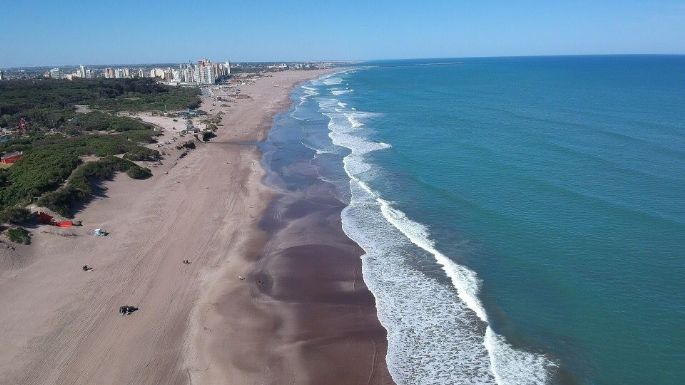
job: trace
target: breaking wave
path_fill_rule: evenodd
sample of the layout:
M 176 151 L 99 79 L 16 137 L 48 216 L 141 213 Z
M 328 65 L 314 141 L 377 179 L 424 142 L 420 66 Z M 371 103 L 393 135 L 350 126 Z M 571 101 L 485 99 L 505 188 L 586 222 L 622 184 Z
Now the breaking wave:
M 438 249 L 427 226 L 413 220 L 369 185 L 382 172 L 367 160 L 369 153 L 392 148 L 389 144 L 370 140 L 369 122 L 383 115 L 359 111 L 339 99 L 318 97 L 319 112 L 328 117 L 329 137 L 334 145 L 350 151 L 342 160 L 344 169 L 349 178 L 351 197 L 348 207 L 343 210 L 342 219 L 344 232 L 366 251 L 362 259 L 364 280 L 376 299 L 379 319 L 388 332 L 388 367 L 397 384 L 464 384 L 540 385 L 548 382 L 549 375 L 556 365 L 543 355 L 515 349 L 501 336 L 495 333 L 490 326 L 487 314 L 479 298 L 480 280 L 475 272 L 455 262 Z M 428 275 L 415 266 L 416 258 L 422 256 L 430 257 L 443 269 L 447 282 Z M 338 73 L 318 80 L 315 84 L 322 87 L 340 85 L 345 75 Z

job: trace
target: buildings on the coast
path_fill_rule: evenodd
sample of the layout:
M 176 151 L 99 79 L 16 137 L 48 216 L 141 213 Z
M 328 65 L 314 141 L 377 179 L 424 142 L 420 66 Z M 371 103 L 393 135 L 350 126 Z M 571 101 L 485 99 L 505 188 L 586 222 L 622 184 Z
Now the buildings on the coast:
M 229 76 L 231 72 L 229 62 L 219 63 L 214 63 L 205 58 L 195 63 L 180 64 L 177 68 L 169 66 L 165 68 L 161 67 L 131 69 L 126 67 L 122 68 L 105 68 L 102 75 L 106 78 L 125 78 L 144 77 L 155 78 L 170 84 L 201 84 L 206 85 L 215 84 L 218 79 Z
M 230 64 L 227 60 L 225 63 L 213 63 L 208 59 L 203 59 L 194 64 L 181 64 L 178 71 L 171 71 L 169 82 L 185 83 L 210 84 L 215 84 L 219 78 L 229 76 L 231 72 L 230 68 Z
M 267 72 L 287 70 L 291 69 L 298 70 L 307 70 L 321 68 L 330 68 L 337 63 L 315 62 L 261 63 L 240 63 L 232 64 L 227 61 L 220 63 L 215 63 L 206 58 L 198 61 L 179 64 L 159 65 L 149 65 L 112 67 L 98 66 L 89 67 L 82 65 L 51 68 L 47 67 L 32 67 L 4 69 L 0 71 L 0 80 L 49 78 L 50 79 L 64 79 L 68 80 L 81 79 L 106 78 L 117 79 L 124 78 L 155 78 L 162 82 L 173 85 L 211 85 L 231 75 L 232 70 L 239 72 Z
M 214 63 L 205 58 L 193 63 L 181 64 L 176 67 L 169 66 L 165 67 L 157 67 L 149 66 L 130 68 L 132 67 L 109 67 L 97 69 L 92 69 L 80 64 L 72 73 L 65 73 L 61 68 L 57 67 L 44 72 L 43 77 L 53 79 L 64 79 L 71 80 L 79 78 L 84 79 L 88 79 L 102 77 L 109 79 L 148 78 L 154 78 L 167 83 L 176 85 L 185 84 L 193 84 L 208 85 L 215 84 L 217 81 L 230 75 L 231 71 L 230 63 L 226 61 L 223 63 Z

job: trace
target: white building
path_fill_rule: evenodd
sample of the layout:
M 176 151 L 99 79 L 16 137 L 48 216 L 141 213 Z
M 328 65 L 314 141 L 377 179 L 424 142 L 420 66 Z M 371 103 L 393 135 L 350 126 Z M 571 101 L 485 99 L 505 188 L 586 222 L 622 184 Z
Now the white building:
M 62 79 L 63 77 L 63 73 L 61 69 L 59 68 L 54 68 L 49 71 L 49 77 L 53 79 Z
M 164 70 L 160 68 L 152 68 L 154 69 L 150 70 L 150 77 L 154 78 L 158 78 L 163 79 L 165 74 L 164 75 Z

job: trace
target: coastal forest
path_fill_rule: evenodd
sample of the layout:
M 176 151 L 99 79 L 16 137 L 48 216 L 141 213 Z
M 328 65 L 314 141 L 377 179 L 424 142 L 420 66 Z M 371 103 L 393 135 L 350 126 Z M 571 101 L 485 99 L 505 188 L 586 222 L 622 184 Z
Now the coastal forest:
M 160 153 L 143 145 L 157 142 L 155 127 L 138 119 L 116 114 L 122 111 L 173 111 L 198 108 L 200 89 L 165 86 L 152 79 L 139 79 L 51 80 L 16 80 L 0 82 L 0 128 L 3 134 L 0 140 L 0 154 L 4 156 L 19 153 L 21 158 L 13 164 L 0 164 L 0 222 L 19 224 L 32 220 L 26 206 L 32 203 L 48 208 L 66 217 L 70 217 L 76 207 L 92 199 L 99 181 L 112 178 L 116 172 L 126 172 L 131 178 L 145 178 L 151 176 L 151 171 L 133 162 L 142 160 L 151 161 L 159 159 Z M 96 160 L 84 161 L 85 156 Z

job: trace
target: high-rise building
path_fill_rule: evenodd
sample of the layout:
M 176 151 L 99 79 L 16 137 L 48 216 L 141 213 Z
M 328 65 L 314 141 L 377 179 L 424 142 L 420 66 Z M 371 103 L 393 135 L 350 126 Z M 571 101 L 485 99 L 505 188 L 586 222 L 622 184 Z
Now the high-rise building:
M 61 69 L 59 68 L 54 68 L 49 71 L 49 77 L 52 79 L 62 79 L 63 77 L 63 73 Z
M 163 69 L 159 68 L 155 68 L 150 71 L 150 77 L 164 79 L 165 75 L 165 73 Z
M 0 81 L 3 80 L 3 71 L 0 70 Z
M 212 63 L 209 59 L 203 59 L 198 61 L 194 68 L 193 73 L 193 82 L 201 84 L 215 84 L 218 77 L 222 76 L 227 75 L 225 67 L 223 64 L 216 64 Z
M 86 74 L 86 70 L 84 66 L 82 65 L 80 65 L 78 75 L 79 73 L 79 77 L 85 79 L 87 77 Z

